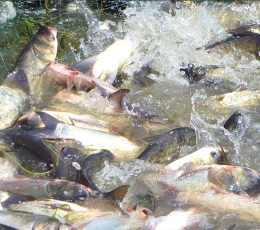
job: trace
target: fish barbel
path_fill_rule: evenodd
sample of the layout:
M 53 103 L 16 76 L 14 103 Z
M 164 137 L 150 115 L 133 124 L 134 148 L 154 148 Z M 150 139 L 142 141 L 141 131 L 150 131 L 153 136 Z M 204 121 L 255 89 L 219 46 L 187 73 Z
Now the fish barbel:
M 112 84 L 114 81 L 116 77 L 119 68 L 121 67 L 132 52 L 133 47 L 133 43 L 129 40 L 125 39 L 123 40 L 119 40 L 114 43 L 107 48 L 101 53 L 97 55 L 77 63 L 73 66 L 73 68 L 78 69 L 85 73 L 86 73 L 88 69 L 91 69 L 89 73 L 94 77 L 102 80 L 108 82 L 106 83 Z

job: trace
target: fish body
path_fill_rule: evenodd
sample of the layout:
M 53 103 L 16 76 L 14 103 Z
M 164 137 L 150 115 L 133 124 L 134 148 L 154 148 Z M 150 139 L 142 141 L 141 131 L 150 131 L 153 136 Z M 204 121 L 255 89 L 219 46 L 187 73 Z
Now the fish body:
M 148 161 L 152 163 L 159 163 L 163 164 L 168 163 L 172 161 L 177 158 L 181 147 L 185 146 L 183 145 L 187 145 L 194 146 L 196 143 L 196 137 L 195 130 L 191 128 L 187 127 L 180 127 L 159 135 L 152 137 L 152 139 L 149 143 L 149 146 L 136 158 Z
M 7 178 L 3 180 L 0 180 L 0 189 L 9 192 L 31 196 L 35 197 L 48 198 L 52 198 L 60 200 L 67 200 L 84 199 L 90 197 L 92 193 L 90 189 L 80 184 L 64 180 L 40 179 L 35 179 L 24 177 L 19 176 L 18 178 Z
M 231 36 L 221 41 L 208 46 L 204 49 L 209 52 L 212 53 L 216 52 L 220 52 L 225 54 L 229 52 L 235 52 L 236 50 L 240 50 L 254 54 L 257 58 L 259 58 L 260 44 L 260 34 L 252 32 L 246 31 L 244 33 L 240 31 L 236 32 L 234 32 L 234 36 Z
M 81 73 L 77 71 L 71 67 L 61 63 L 57 63 L 49 66 L 45 69 L 44 74 L 46 76 L 60 84 L 65 85 L 67 86 L 69 90 L 73 87 L 75 86 L 76 87 L 78 91 L 83 90 L 87 90 L 91 89 L 95 87 L 95 83 L 93 78 L 86 74 Z
M 84 158 L 81 163 L 82 172 L 84 176 L 87 180 L 88 184 L 89 187 L 95 190 L 100 191 L 100 190 L 95 184 L 92 177 L 94 173 L 96 173 L 100 171 L 105 167 L 105 163 L 108 162 L 112 161 L 114 158 L 114 156 L 110 151 L 106 150 L 101 150 L 97 153 L 93 153 Z
M 30 102 L 29 98 L 26 94 L 26 93 L 21 90 L 13 89 L 10 88 L 5 86 L 0 86 L 0 105 L 1 109 L 0 114 L 0 130 L 2 130 L 11 126 L 20 115 L 26 112 L 29 108 Z
M 260 189 L 260 174 L 254 170 L 249 168 L 237 166 L 225 165 L 219 166 L 221 165 L 214 165 L 208 172 L 208 178 L 210 181 L 218 186 L 223 188 L 231 192 L 238 194 L 248 194 L 253 195 L 259 193 Z
M 176 170 L 183 167 L 187 167 L 193 165 L 201 165 L 220 164 L 228 164 L 228 160 L 226 156 L 226 152 L 223 150 L 219 148 L 211 147 L 204 147 L 190 154 L 176 160 L 166 166 L 167 168 L 172 170 Z
M 45 68 L 51 63 L 54 62 L 57 51 L 57 29 L 50 27 L 44 26 L 39 28 L 38 32 L 30 39 L 20 54 L 15 64 L 14 72 L 7 77 L 0 89 L 0 104 L 1 108 L 0 117 L 0 130 L 8 127 L 23 113 L 28 110 L 30 103 L 38 103 L 41 99 L 41 78 L 40 76 Z M 28 97 L 29 94 L 32 97 Z
M 46 229 L 51 230 L 60 229 L 67 230 L 71 230 L 76 229 L 71 226 L 67 224 L 63 224 L 58 220 L 55 218 L 50 217 L 43 215 L 38 215 L 21 212 L 16 212 L 0 210 L 0 224 L 16 229 L 30 230 L 34 229 L 35 230 Z
M 137 144 L 122 136 L 119 136 L 111 133 L 85 128 L 78 127 L 71 125 L 65 124 L 54 118 L 46 113 L 42 112 L 36 112 L 40 115 L 46 126 L 45 128 L 30 130 L 26 131 L 26 134 L 31 135 L 35 135 L 41 138 L 48 139 L 69 139 L 79 141 L 84 147 L 92 149 L 106 149 L 110 151 L 114 154 L 116 158 L 131 158 L 136 157 L 134 156 L 140 152 L 141 146 Z
M 90 68 L 91 69 L 89 73 L 94 77 L 102 80 L 108 82 L 106 83 L 112 84 L 114 81 L 116 77 L 118 70 L 119 67 L 122 66 L 127 59 L 130 55 L 132 51 L 133 43 L 129 40 L 125 39 L 123 40 L 119 40 L 114 43 L 107 48 L 101 53 L 96 56 L 91 57 L 78 63 L 73 66 L 73 68 L 82 70 L 82 72 L 86 72 L 86 69 Z
M 27 78 L 29 93 L 32 98 L 33 103 L 37 103 L 40 99 L 40 92 L 42 92 L 41 86 L 42 84 L 42 79 L 41 75 L 45 69 L 49 64 L 54 63 L 56 57 L 58 44 L 57 39 L 57 29 L 49 26 L 41 26 L 38 31 L 28 42 L 24 48 L 21 52 L 15 64 L 14 71 L 22 70 Z M 10 76 L 2 83 L 6 86 L 13 88 L 17 80 Z

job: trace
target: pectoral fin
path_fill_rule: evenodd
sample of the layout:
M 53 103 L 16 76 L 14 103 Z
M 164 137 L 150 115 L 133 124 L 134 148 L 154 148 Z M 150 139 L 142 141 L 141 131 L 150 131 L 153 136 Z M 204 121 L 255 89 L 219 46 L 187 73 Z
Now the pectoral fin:
M 17 70 L 19 71 L 15 71 L 9 75 L 8 76 L 5 80 L 3 84 L 3 85 L 7 86 L 11 88 L 15 88 L 19 89 L 23 91 L 27 94 L 29 94 L 30 90 L 29 88 L 29 84 L 27 76 L 24 70 L 22 69 Z

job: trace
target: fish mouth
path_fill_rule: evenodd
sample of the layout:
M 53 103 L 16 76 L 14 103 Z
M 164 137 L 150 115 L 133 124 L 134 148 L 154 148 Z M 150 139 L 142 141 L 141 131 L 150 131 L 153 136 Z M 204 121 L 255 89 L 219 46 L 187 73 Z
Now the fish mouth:
M 154 216 L 154 214 L 152 210 L 148 208 L 146 208 L 144 207 L 139 210 L 146 216 Z
M 47 26 L 48 30 L 56 37 L 58 32 L 58 30 L 54 27 Z

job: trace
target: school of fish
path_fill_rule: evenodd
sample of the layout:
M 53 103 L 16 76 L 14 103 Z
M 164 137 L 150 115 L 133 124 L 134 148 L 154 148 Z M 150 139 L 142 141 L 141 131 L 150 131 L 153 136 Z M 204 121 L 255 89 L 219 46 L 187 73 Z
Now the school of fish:
M 171 229 L 211 229 L 215 228 L 230 229 L 258 229 L 260 225 L 260 173 L 253 169 L 236 165 L 230 165 L 228 151 L 218 142 L 213 146 L 205 146 L 197 149 L 198 133 L 194 127 L 183 126 L 173 128 L 167 125 L 158 115 L 147 111 L 126 98 L 131 89 L 119 88 L 114 86 L 121 67 L 126 63 L 134 48 L 133 42 L 128 39 L 117 40 L 100 53 L 72 65 L 56 62 L 58 43 L 56 28 L 42 25 L 28 42 L 18 57 L 13 72 L 7 76 L 0 88 L 0 159 L 3 170 L 7 167 L 13 169 L 6 175 L 0 176 L 0 229 L 85 229 L 143 229 L 148 230 Z M 203 98 L 194 104 L 197 110 L 201 107 L 209 108 L 209 114 L 231 114 L 222 127 L 229 132 L 238 132 L 245 122 L 242 111 L 231 112 L 233 107 L 246 108 L 258 105 L 260 99 L 259 92 L 241 88 L 225 94 Z M 218 49 L 228 49 L 231 44 L 243 43 L 251 44 L 252 52 L 259 59 L 258 45 L 260 34 L 250 31 L 251 26 L 239 28 L 232 31 L 232 36 L 206 47 L 207 52 L 218 52 Z M 189 64 L 187 68 L 181 68 L 191 85 L 206 79 L 208 69 Z M 174 1 L 162 1 L 161 6 L 162 10 L 174 17 Z M 230 217 L 232 222 L 220 227 L 216 219 Z

